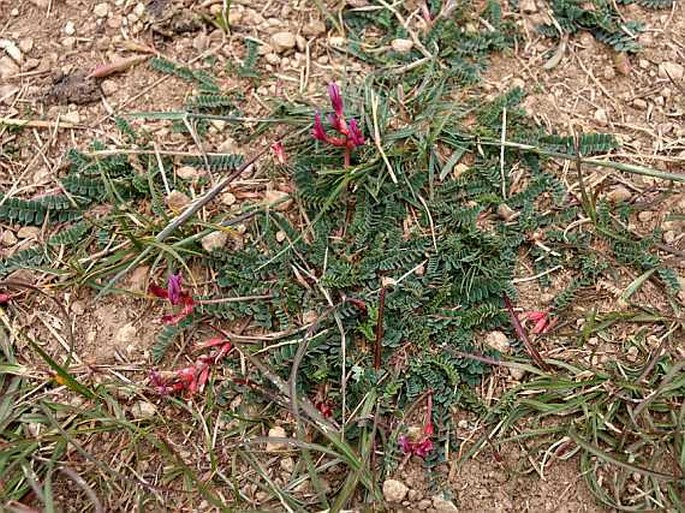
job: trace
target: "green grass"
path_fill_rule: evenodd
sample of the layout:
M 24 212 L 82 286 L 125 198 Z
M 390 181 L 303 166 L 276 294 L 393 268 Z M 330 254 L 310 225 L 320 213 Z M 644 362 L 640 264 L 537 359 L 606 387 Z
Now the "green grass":
M 121 139 L 133 145 L 110 149 L 95 141 L 89 149 L 73 149 L 61 184 L 64 194 L 50 199 L 6 198 L 0 206 L 2 220 L 47 226 L 50 236 L 44 246 L 21 251 L 0 262 L 1 275 L 29 267 L 55 277 L 55 291 L 85 287 L 100 295 L 126 293 L 123 277 L 134 267 L 149 264 L 153 281 L 182 269 L 186 288 L 200 303 L 177 327 L 160 329 L 148 362 L 90 372 L 55 352 L 55 340 L 31 340 L 10 321 L 23 310 L 11 303 L 4 321 L 7 331 L 0 371 L 0 482 L 4 498 L 58 512 L 64 505 L 55 480 L 74 489 L 74 502 L 97 510 L 178 509 L 202 501 L 224 512 L 265 506 L 295 511 L 377 504 L 381 499 L 379 485 L 403 459 L 397 440 L 416 423 L 415 407 L 431 394 L 434 449 L 424 461 L 427 473 L 456 449 L 453 412 L 467 409 L 489 426 L 481 441 L 463 450 L 468 458 L 486 442 L 530 441 L 529 454 L 545 463 L 556 450 L 559 458 L 577 454 L 587 483 L 599 501 L 616 509 L 683 508 L 685 374 L 673 348 L 682 325 L 676 272 L 658 254 L 659 233 L 641 236 L 628 227 L 635 210 L 629 203 L 615 204 L 585 182 L 586 166 L 680 182 L 683 176 L 610 159 L 619 142 L 607 134 L 548 135 L 526 118 L 520 106 L 524 92 L 514 89 L 486 102 L 474 86 L 490 52 L 506 49 L 518 35 L 492 1 L 478 15 L 487 22 L 485 29 L 465 32 L 450 20 L 436 21 L 409 55 L 379 54 L 360 44 L 371 18 L 361 10 L 343 13 L 351 45 L 345 50 L 368 63 L 392 65 L 400 81 L 378 71 L 361 83 L 344 85 L 345 113 L 358 120 L 367 141 L 346 159 L 343 151 L 312 140 L 310 133 L 315 110 L 330 111 L 325 98 L 274 101 L 271 115 L 255 120 L 236 110 L 240 99 L 222 92 L 213 76 L 159 58 L 151 63 L 155 70 L 184 79 L 201 91 L 177 112 L 134 113 L 129 119 L 177 122 L 190 143 L 208 137 L 209 120 L 223 120 L 242 145 L 253 148 L 263 136 L 284 142 L 289 163 L 280 165 L 258 150 L 249 155 L 206 155 L 158 149 L 147 135 L 125 119 L 116 120 Z M 542 350 L 547 343 L 588 356 L 591 337 L 637 347 L 640 360 L 619 359 L 601 365 L 575 358 L 545 358 L 541 369 L 532 364 L 505 309 L 504 297 L 520 302 L 517 284 L 522 268 L 539 289 L 556 290 L 551 308 L 563 325 L 551 337 L 532 340 Z M 193 344 L 216 332 L 229 333 L 236 349 L 215 368 L 205 392 L 192 398 L 157 396 L 146 381 L 149 368 L 176 369 L 194 362 Z M 259 196 L 227 209 L 210 200 L 218 190 L 211 178 L 237 176 L 249 158 L 260 158 L 251 173 Z M 474 389 L 496 366 L 523 368 L 530 377 L 488 407 Z M 631 277 L 619 296 L 627 311 L 594 314 L 598 283 L 618 283 Z M 373 23 L 383 30 L 379 45 L 406 34 L 394 32 L 398 13 L 384 7 L 373 13 Z M 205 198 L 178 217 L 163 202 L 171 189 Z M 231 227 L 231 246 L 209 254 L 202 248 L 202 236 Z M 502 356 L 482 342 L 493 329 L 506 333 L 514 354 Z M 208 171 L 195 185 L 179 179 L 173 170 L 182 164 Z M 293 190 L 277 204 L 264 202 L 265 184 Z M 644 325 L 656 330 L 665 342 L 658 351 L 645 345 Z M 641 291 L 648 283 L 669 312 L 642 301 Z M 560 179 L 560 163 L 571 163 L 576 174 L 568 175 L 573 194 Z M 294 468 L 285 478 L 277 463 L 287 454 L 295 458 Z M 289 435 L 279 440 L 267 435 L 274 425 L 286 425 Z M 252 80 L 256 57 L 244 66 L 244 77 Z M 157 406 L 151 417 L 136 411 L 140 404 Z M 474 14 L 461 10 L 453 15 L 465 25 Z M 266 452 L 265 443 L 283 443 L 283 452 Z M 321 402 L 332 407 L 331 417 L 321 415 Z M 581 330 L 572 329 L 578 317 L 586 319 Z

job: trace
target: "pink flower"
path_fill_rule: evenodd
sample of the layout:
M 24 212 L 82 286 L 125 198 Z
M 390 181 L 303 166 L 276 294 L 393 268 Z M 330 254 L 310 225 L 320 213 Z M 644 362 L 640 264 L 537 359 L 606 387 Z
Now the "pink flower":
M 312 131 L 312 134 L 315 139 L 326 142 L 328 139 L 321 121 L 321 116 L 318 111 L 315 115 L 314 123 L 314 127 Z
M 168 279 L 168 286 L 167 284 L 168 296 L 169 302 L 173 305 L 178 305 L 181 301 L 182 290 L 181 292 L 182 277 L 180 273 L 178 274 L 171 274 Z
M 349 135 L 348 140 L 352 143 L 353 147 L 360 146 L 364 144 L 365 140 L 356 120 L 357 119 L 351 119 L 349 123 Z
M 549 311 L 531 311 L 523 314 L 522 317 L 525 320 L 529 320 L 535 323 L 535 324 L 531 331 L 534 334 L 543 334 L 548 332 L 555 326 L 558 321 L 556 318 L 552 318 Z
M 182 305 L 181 311 L 175 314 L 167 314 L 162 317 L 163 324 L 176 324 L 193 312 L 195 305 L 195 301 L 188 293 L 183 291 L 181 286 L 182 278 L 180 274 L 173 274 L 169 277 L 168 284 L 168 288 L 163 288 L 153 283 L 148 287 L 148 292 L 157 297 L 163 299 L 167 299 L 172 306 Z
M 345 165 L 349 167 L 350 155 L 351 150 L 366 143 L 359 125 L 355 119 L 349 120 L 349 125 L 345 118 L 344 113 L 343 101 L 339 87 L 334 83 L 330 83 L 328 87 L 328 92 L 334 112 L 328 115 L 328 120 L 333 131 L 337 132 L 338 136 L 328 135 L 322 123 L 320 112 L 315 113 L 312 135 L 315 139 L 329 144 L 333 146 L 344 148 L 345 152 Z
M 283 145 L 279 140 L 271 145 L 271 149 L 274 155 L 275 160 L 281 165 L 285 165 L 287 163 L 287 159 L 285 151 Z
M 334 82 L 330 82 L 328 86 L 328 92 L 332 107 L 337 116 L 342 119 L 344 117 L 343 110 L 344 110 L 343 101 L 340 91 L 339 87 Z
M 434 435 L 434 428 L 432 422 L 432 392 L 429 392 L 427 399 L 426 414 L 426 419 L 421 437 L 417 439 L 412 439 L 405 435 L 399 436 L 398 441 L 400 448 L 405 455 L 415 455 L 424 458 L 435 448 L 431 437 Z
M 345 120 L 337 114 L 333 113 L 328 116 L 329 123 L 334 130 L 338 132 L 343 134 L 347 133 L 347 126 Z
M 212 367 L 231 351 L 232 345 L 229 341 L 223 338 L 214 338 L 200 345 L 199 349 L 220 348 L 207 355 L 199 356 L 193 364 L 174 371 L 163 371 L 151 370 L 149 376 L 150 383 L 160 395 L 166 395 L 178 393 L 184 393 L 189 396 L 202 391 L 209 379 Z

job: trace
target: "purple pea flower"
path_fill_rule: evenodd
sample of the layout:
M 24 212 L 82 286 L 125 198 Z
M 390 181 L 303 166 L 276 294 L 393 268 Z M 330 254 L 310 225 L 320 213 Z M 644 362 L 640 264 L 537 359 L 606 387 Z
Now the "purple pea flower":
M 349 122 L 349 140 L 355 147 L 363 145 L 365 142 L 365 140 L 357 122 L 356 119 L 351 119 Z
M 173 305 L 177 305 L 181 303 L 182 289 L 181 287 L 182 283 L 182 275 L 179 273 L 174 273 L 169 276 L 168 281 L 167 291 L 168 297 L 169 302 Z
M 332 128 L 336 131 L 343 134 L 346 129 L 345 123 L 344 119 L 337 114 L 329 114 L 328 120 Z
M 328 86 L 328 92 L 332 107 L 338 117 L 339 118 L 343 118 L 344 114 L 343 113 L 344 108 L 343 105 L 343 100 L 340 91 L 339 87 L 334 82 L 330 82 Z
M 315 114 L 314 125 L 312 132 L 312 136 L 316 139 L 322 141 L 326 141 L 327 137 L 321 120 L 321 114 L 318 112 Z

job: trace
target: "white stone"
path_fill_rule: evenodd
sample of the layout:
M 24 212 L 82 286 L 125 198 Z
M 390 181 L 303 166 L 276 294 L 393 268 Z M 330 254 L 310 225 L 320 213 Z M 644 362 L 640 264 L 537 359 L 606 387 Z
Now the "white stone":
M 633 196 L 630 190 L 623 186 L 617 186 L 612 189 L 607 195 L 607 199 L 612 202 L 617 203 L 628 201 Z
M 185 194 L 177 190 L 172 190 L 166 199 L 166 203 L 171 211 L 177 213 L 181 211 L 191 203 L 191 199 Z
M 315 37 L 320 35 L 326 32 L 326 27 L 323 21 L 315 20 L 303 26 L 302 33 L 303 35 L 309 37 Z
M 77 110 L 73 110 L 67 112 L 61 116 L 61 120 L 68 123 L 75 124 L 79 124 L 80 122 L 80 115 L 78 111 Z
M 0 49 L 4 50 L 5 53 L 17 63 L 21 63 L 22 59 L 22 52 L 18 46 L 12 41 L 8 39 L 0 39 Z
M 608 118 L 606 110 L 602 108 L 598 108 L 595 112 L 593 117 L 596 122 L 601 125 L 604 126 L 608 124 Z
M 106 2 L 102 2 L 95 5 L 93 9 L 93 13 L 97 16 L 95 17 L 102 18 L 107 17 L 110 11 L 110 7 L 109 6 Z
M 334 47 L 338 47 L 339 48 L 344 46 L 346 41 L 344 37 L 342 36 L 333 36 L 329 38 L 329 44 Z
M 0 79 L 6 79 L 19 73 L 19 68 L 16 64 L 9 56 L 5 56 L 0 58 Z
M 68 36 L 70 37 L 65 37 L 61 42 L 62 46 L 68 49 L 72 49 L 75 47 L 76 43 L 76 38 L 72 36 Z
M 11 247 L 16 244 L 18 240 L 14 233 L 10 230 L 5 230 L 0 238 L 0 245 L 7 247 Z
M 280 468 L 286 472 L 290 473 L 293 471 L 294 467 L 294 461 L 292 457 L 288 457 L 280 460 L 279 464 Z
M 486 335 L 485 340 L 486 345 L 502 353 L 507 353 L 510 349 L 510 345 L 508 341 L 508 337 L 503 332 L 499 331 L 492 331 Z
M 400 481 L 393 479 L 388 479 L 384 481 L 382 489 L 385 500 L 390 503 L 398 503 L 404 500 L 409 490 L 407 486 Z
M 509 373 L 514 380 L 518 381 L 522 381 L 525 375 L 525 371 L 523 369 L 510 367 L 509 369 Z
M 275 53 L 271 53 L 266 55 L 265 59 L 269 64 L 273 65 L 277 65 L 279 64 L 281 60 L 279 56 Z
M 144 3 L 140 2 L 138 3 L 137 3 L 133 11 L 133 12 L 138 18 L 142 17 L 145 12 L 146 8 Z
M 296 45 L 296 37 L 293 33 L 286 31 L 281 32 L 277 32 L 271 36 L 271 44 L 274 50 L 278 53 L 282 53 L 295 47 Z
M 19 239 L 37 239 L 40 235 L 41 231 L 39 227 L 31 226 L 25 226 L 20 228 L 16 234 Z
M 413 47 L 413 40 L 398 38 L 391 41 L 391 46 L 394 51 L 398 53 L 407 53 L 411 51 Z
M 279 452 L 287 449 L 288 445 L 280 441 L 272 440 L 274 441 L 268 441 L 266 445 L 266 452 Z M 287 434 L 284 428 L 280 426 L 275 426 L 270 428 L 268 432 L 268 438 L 286 438 Z
M 450 501 L 445 499 L 442 495 L 437 495 L 432 498 L 433 503 L 433 507 L 436 513 L 458 513 L 459 511 L 457 507 Z
M 199 178 L 205 175 L 207 171 L 191 166 L 182 166 L 176 170 L 176 175 L 180 178 L 184 180 L 194 180 Z
M 205 251 L 210 252 L 223 248 L 226 244 L 228 240 L 228 233 L 223 231 L 216 231 L 204 236 L 201 240 L 201 245 Z
M 30 38 L 25 38 L 21 40 L 20 40 L 18 45 L 20 50 L 25 53 L 29 53 L 33 48 L 34 46 L 34 42 L 33 38 L 28 37 Z
M 68 21 L 65 25 L 63 30 L 65 34 L 69 36 L 73 36 L 76 32 L 76 30 L 75 25 L 73 21 Z
M 221 195 L 220 200 L 222 204 L 229 206 L 233 205 L 236 203 L 237 199 L 233 193 L 229 192 L 226 192 Z
M 682 80 L 685 74 L 685 67 L 680 64 L 672 62 L 664 62 L 659 64 L 658 73 L 660 78 L 670 78 L 674 80 Z
M 149 418 L 154 417 L 157 412 L 157 409 L 154 404 L 146 401 L 138 401 L 132 406 L 131 410 L 135 418 Z
M 110 96 L 117 92 L 118 88 L 118 84 L 115 80 L 107 79 L 109 80 L 104 80 L 101 84 L 102 91 L 105 96 Z

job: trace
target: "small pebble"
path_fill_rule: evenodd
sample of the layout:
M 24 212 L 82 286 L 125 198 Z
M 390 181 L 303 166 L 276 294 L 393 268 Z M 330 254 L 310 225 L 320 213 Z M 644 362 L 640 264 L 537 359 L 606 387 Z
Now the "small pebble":
M 632 195 L 631 191 L 624 186 L 616 186 L 607 194 L 607 198 L 610 202 L 617 203 L 623 202 L 627 201 L 631 199 Z
M 284 31 L 282 32 L 278 32 L 272 35 L 270 42 L 274 50 L 278 53 L 283 53 L 295 47 L 296 45 L 296 36 L 290 32 Z
M 290 473 L 293 471 L 294 467 L 294 461 L 292 457 L 288 457 L 280 460 L 279 464 L 280 468 L 286 472 Z
M 685 67 L 680 64 L 672 62 L 664 62 L 659 64 L 658 69 L 658 74 L 660 78 L 670 78 L 676 81 L 682 80 L 685 74 Z
M 307 37 L 316 37 L 326 32 L 326 28 L 325 24 L 321 21 L 315 20 L 305 25 L 302 30 L 302 34 Z
M 166 199 L 166 203 L 170 210 L 175 213 L 178 213 L 187 207 L 191 203 L 191 199 L 185 194 L 177 190 L 173 190 Z
M 79 112 L 77 110 L 73 110 L 67 112 L 61 116 L 61 120 L 68 123 L 75 124 L 79 124 L 81 120 Z
M 526 14 L 530 14 L 538 12 L 538 8 L 536 4 L 535 0 L 521 0 L 519 3 L 519 8 L 521 13 Z
M 346 41 L 344 37 L 340 36 L 333 36 L 329 38 L 329 44 L 334 47 L 338 47 L 339 48 L 344 46 Z
M 672 244 L 675 240 L 676 239 L 676 235 L 675 231 L 670 230 L 663 233 L 663 239 L 664 243 L 668 244 Z
M 638 98 L 634 100 L 632 104 L 636 109 L 641 110 L 646 110 L 648 105 L 646 100 L 645 100 L 641 98 Z
M 146 401 L 137 401 L 131 409 L 131 413 L 133 414 L 135 418 L 150 418 L 154 417 L 157 412 L 157 409 L 154 404 Z
M 417 505 L 417 509 L 421 511 L 423 511 L 427 510 L 431 507 L 432 503 L 431 500 L 427 499 L 422 499 L 424 500 L 419 501 Z
M 95 5 L 93 9 L 93 13 L 94 13 L 96 17 L 101 18 L 107 17 L 110 11 L 109 5 L 105 2 L 103 2 Z
M 391 46 L 394 51 L 402 54 L 407 53 L 411 51 L 413 47 L 413 40 L 398 38 L 391 41 Z
M 525 372 L 523 369 L 515 368 L 509 368 L 509 373 L 512 378 L 513 379 L 517 381 L 522 381 L 525 376 Z
M 450 501 L 446 499 L 440 495 L 432 497 L 433 507 L 436 513 L 459 513 L 458 508 Z
M 0 245 L 7 247 L 11 247 L 15 245 L 18 241 L 16 235 L 10 230 L 5 230 L 0 238 Z
M 510 346 L 507 335 L 500 331 L 492 331 L 486 335 L 485 340 L 485 344 L 501 353 L 506 353 L 510 351 Z
M 221 203 L 225 205 L 230 206 L 234 205 L 236 203 L 237 199 L 234 194 L 230 192 L 226 192 L 221 195 L 220 199 Z
M 221 231 L 215 231 L 204 236 L 201 240 L 201 244 L 203 248 L 206 252 L 210 253 L 215 250 L 223 248 L 226 244 L 228 240 L 228 233 Z
M 638 219 L 643 222 L 647 222 L 651 221 L 654 217 L 654 212 L 645 210 L 647 211 L 643 211 L 638 214 Z
M 101 82 L 101 87 L 102 91 L 105 96 L 110 96 L 114 94 L 118 91 L 118 83 L 114 80 L 108 79 Z
M 382 487 L 383 495 L 386 501 L 390 503 L 399 503 L 404 500 L 409 490 L 407 486 L 400 481 L 393 479 L 385 480 Z
M 268 441 L 266 444 L 266 452 L 279 452 L 285 449 L 287 449 L 287 445 L 280 441 Z M 280 426 L 275 426 L 270 428 L 267 436 L 270 438 L 286 438 L 287 434 L 284 428 Z
M 603 126 L 607 125 L 608 123 L 608 118 L 606 110 L 602 108 L 598 108 L 595 112 L 593 116 L 594 120 L 599 124 Z
M 65 25 L 63 30 L 65 34 L 69 36 L 73 36 L 76 32 L 75 25 L 73 21 L 68 21 Z
M 195 180 L 205 175 L 207 171 L 191 166 L 182 166 L 176 170 L 176 175 L 180 178 L 184 180 Z
M 25 53 L 28 53 L 33 49 L 34 45 L 34 40 L 31 38 L 27 38 L 20 40 L 18 46 L 21 51 Z
M 19 73 L 20 69 L 18 65 L 8 56 L 2 56 L 0 59 L 0 79 L 5 79 Z
M 277 65 L 281 62 L 281 58 L 275 53 L 271 53 L 266 55 L 265 59 L 269 64 L 273 65 Z
M 633 362 L 637 361 L 639 352 L 638 348 L 634 346 L 631 346 L 628 350 L 626 355 L 626 359 L 631 362 Z
M 76 39 L 74 37 L 68 36 L 70 37 L 65 37 L 61 42 L 62 46 L 68 49 L 72 49 L 75 47 L 76 43 Z
M 24 226 L 19 229 L 16 235 L 20 239 L 36 239 L 40 236 L 41 230 L 39 227 L 33 226 Z

